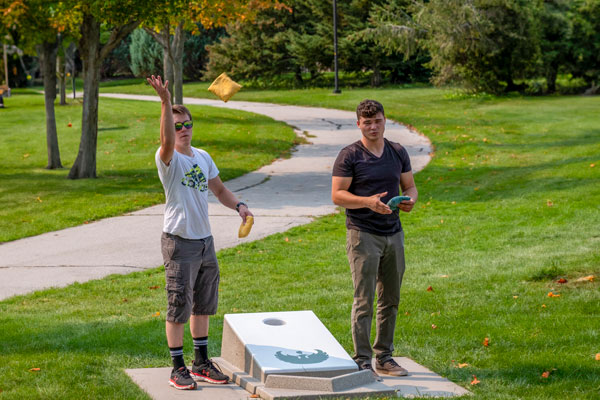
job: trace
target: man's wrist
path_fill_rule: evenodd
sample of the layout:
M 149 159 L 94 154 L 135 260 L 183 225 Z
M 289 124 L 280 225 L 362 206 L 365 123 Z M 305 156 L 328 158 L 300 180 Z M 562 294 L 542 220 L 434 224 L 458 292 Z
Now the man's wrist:
M 240 207 L 245 206 L 247 208 L 248 208 L 246 203 L 245 203 L 241 201 L 237 203 L 235 207 L 236 210 L 239 214 L 240 208 Z

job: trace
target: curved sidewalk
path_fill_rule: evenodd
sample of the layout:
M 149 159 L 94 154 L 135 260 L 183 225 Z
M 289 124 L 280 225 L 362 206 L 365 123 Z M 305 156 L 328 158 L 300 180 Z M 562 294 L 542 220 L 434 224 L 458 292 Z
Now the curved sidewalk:
M 216 100 L 184 98 L 185 105 L 202 105 L 242 110 L 264 115 L 293 126 L 298 135 L 304 135 L 310 143 L 297 146 L 290 159 L 280 159 L 251 173 L 226 182 L 226 186 L 248 204 L 255 217 L 255 223 L 249 237 L 238 240 L 237 233 L 241 221 L 235 212 L 220 205 L 213 195 L 209 196 L 210 221 L 217 250 L 285 231 L 292 227 L 311 222 L 315 217 L 333 213 L 336 209 L 330 198 L 331 168 L 340 149 L 361 137 L 354 112 L 330 109 L 232 101 L 225 103 Z M 123 274 L 138 270 L 157 267 L 163 263 L 160 251 L 160 234 L 162 230 L 164 204 L 79 226 L 6 243 L 0 245 L 0 300 L 13 296 L 51 287 L 61 287 L 76 282 L 83 282 L 116 273 Z M 390 140 L 399 142 L 408 149 L 414 172 L 421 171 L 429 161 L 432 148 L 428 139 L 398 123 L 388 120 L 385 135 Z M 114 94 L 100 94 L 104 97 L 152 101 L 159 101 L 158 97 Z M 196 131 L 196 138 L 201 137 L 201 133 Z

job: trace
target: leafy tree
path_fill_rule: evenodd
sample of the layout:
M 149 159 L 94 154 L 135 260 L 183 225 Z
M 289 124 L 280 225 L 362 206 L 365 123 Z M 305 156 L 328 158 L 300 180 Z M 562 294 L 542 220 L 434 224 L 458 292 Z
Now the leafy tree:
M 100 72 L 101 79 L 110 78 L 120 76 L 131 76 L 132 72 L 130 67 L 131 63 L 130 58 L 130 46 L 132 33 L 126 36 L 112 51 L 103 61 L 103 63 Z
M 572 42 L 572 22 L 569 18 L 569 10 L 571 2 L 566 0 L 545 0 L 540 8 L 539 14 L 541 33 L 540 43 L 542 63 L 542 71 L 546 80 L 548 93 L 554 93 L 556 90 L 556 81 L 560 67 L 564 65 L 568 57 Z
M 152 24 L 146 24 L 144 29 L 160 43 L 164 51 L 164 69 L 165 75 L 173 87 L 174 104 L 183 104 L 183 60 L 185 36 L 185 31 L 189 30 L 193 34 L 201 34 L 198 24 L 208 29 L 224 26 L 228 21 L 237 21 L 252 20 L 258 11 L 262 9 L 280 5 L 276 0 L 231 0 L 227 1 L 217 0 L 174 0 L 164 5 L 162 15 Z
M 435 71 L 433 81 L 437 84 L 458 83 L 472 90 L 497 93 L 525 89 L 523 84 L 516 84 L 517 80 L 533 77 L 538 69 L 538 61 L 540 56 L 538 19 L 535 14 L 537 3 L 526 0 L 433 0 L 426 2 L 422 0 L 409 5 L 403 0 L 391 0 L 388 4 L 373 10 L 372 21 L 374 25 L 368 33 L 378 43 L 388 49 L 396 48 L 406 54 L 413 54 L 419 47 L 427 50 L 431 58 L 428 65 Z
M 589 93 L 596 93 L 600 91 L 600 0 L 584 0 L 576 2 L 576 7 L 572 8 L 571 19 L 573 24 L 572 43 L 568 58 L 568 70 L 576 77 L 583 78 L 590 87 Z
M 200 32 L 199 34 L 191 34 L 190 32 L 186 32 L 186 38 L 184 46 L 184 50 L 183 71 L 186 78 L 193 80 L 199 80 L 203 78 L 203 72 L 209 60 L 206 46 L 212 44 L 225 35 L 225 29 L 221 27 L 219 28 L 206 29 L 201 24 L 197 24 Z
M 227 72 L 238 78 L 251 79 L 258 76 L 270 78 L 286 73 L 293 73 L 297 84 L 302 84 L 302 72 L 308 72 L 310 81 L 315 83 L 324 71 L 333 69 L 333 26 L 332 3 L 318 0 L 285 0 L 286 8 L 279 10 L 262 10 L 252 24 L 231 24 L 227 27 L 228 37 L 209 47 L 210 59 L 207 69 L 208 75 L 212 77 L 223 71 Z M 369 37 L 356 34 L 369 26 L 369 10 L 374 7 L 381 7 L 385 0 L 353 0 L 345 2 L 338 1 L 338 48 L 340 69 L 350 72 L 373 71 L 372 84 L 377 85 L 382 82 L 384 70 L 390 71 L 394 78 L 398 80 L 415 75 L 411 69 L 417 66 L 418 74 L 426 73 L 426 69 L 419 66 L 413 61 L 422 55 L 406 61 L 399 52 L 389 52 Z
M 343 68 L 348 71 L 359 71 L 363 69 L 373 70 L 371 81 L 371 86 L 379 86 L 382 80 L 382 72 L 386 70 L 391 72 L 393 82 L 426 80 L 430 74 L 429 69 L 422 66 L 430 60 L 426 51 L 419 49 L 415 51 L 411 49 L 407 51 L 400 46 L 390 45 L 385 39 L 391 39 L 395 36 L 378 32 L 379 27 L 375 21 L 390 21 L 390 17 L 399 12 L 403 12 L 412 3 L 408 0 L 392 3 L 363 0 L 353 6 L 345 9 L 342 18 L 344 29 L 348 34 L 340 40 L 340 54 Z
M 143 21 L 152 19 L 162 3 L 158 0 L 152 1 L 130 0 L 126 2 L 115 0 L 67 0 L 62 3 L 66 10 L 76 10 L 78 14 L 78 22 L 80 36 L 78 48 L 82 59 L 84 80 L 84 92 L 82 116 L 82 129 L 80 145 L 77 157 L 68 175 L 69 179 L 90 178 L 96 178 L 96 158 L 98 127 L 98 101 L 100 70 L 104 59 L 108 56 L 115 47 Z M 101 33 L 104 26 L 106 39 L 105 43 L 101 43 Z
M 224 71 L 236 79 L 251 79 L 259 76 L 266 77 L 272 77 L 280 73 L 293 71 L 295 67 L 288 48 L 287 24 L 289 23 L 289 12 L 271 9 L 260 12 L 253 24 L 247 23 L 234 22 L 227 25 L 226 30 L 228 35 L 223 37 L 217 42 L 206 47 L 209 53 L 209 59 L 204 76 L 209 79 L 213 79 Z M 296 75 L 301 82 L 299 68 Z
M 62 168 L 57 134 L 54 104 L 56 96 L 56 87 L 57 79 L 56 72 L 57 64 L 58 38 L 60 34 L 71 29 L 70 18 L 58 18 L 59 10 L 59 3 L 54 1 L 32 0 L 0 0 L 0 15 L 2 15 L 2 30 L 9 33 L 14 43 L 29 52 L 37 51 L 41 62 L 44 87 L 44 94 L 46 117 L 46 136 L 48 161 L 46 169 Z M 31 29 L 30 22 L 35 21 L 40 25 L 34 29 Z

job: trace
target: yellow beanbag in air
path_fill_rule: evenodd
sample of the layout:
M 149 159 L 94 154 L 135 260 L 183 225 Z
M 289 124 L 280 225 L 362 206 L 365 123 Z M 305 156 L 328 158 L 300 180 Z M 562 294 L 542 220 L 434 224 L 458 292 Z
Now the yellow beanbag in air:
M 239 238 L 243 238 L 247 236 L 250 232 L 253 224 L 253 217 L 251 216 L 247 216 L 246 218 L 246 222 L 244 225 L 243 221 L 239 229 L 238 236 Z
M 241 89 L 242 86 L 237 83 L 229 78 L 226 73 L 221 73 L 212 83 L 208 89 L 210 91 L 217 96 L 223 101 L 226 102 Z

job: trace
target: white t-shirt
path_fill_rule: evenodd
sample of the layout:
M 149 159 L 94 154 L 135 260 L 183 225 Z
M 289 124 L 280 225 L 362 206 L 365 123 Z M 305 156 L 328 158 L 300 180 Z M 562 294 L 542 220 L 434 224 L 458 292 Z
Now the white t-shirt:
M 202 239 L 212 235 L 208 215 L 208 181 L 218 176 L 219 170 L 208 153 L 203 150 L 192 147 L 193 157 L 174 151 L 172 159 L 168 166 L 164 164 L 160 158 L 160 148 L 156 151 L 155 158 L 159 176 L 164 188 L 166 199 L 166 205 L 164 217 L 164 227 L 162 231 L 188 239 Z

